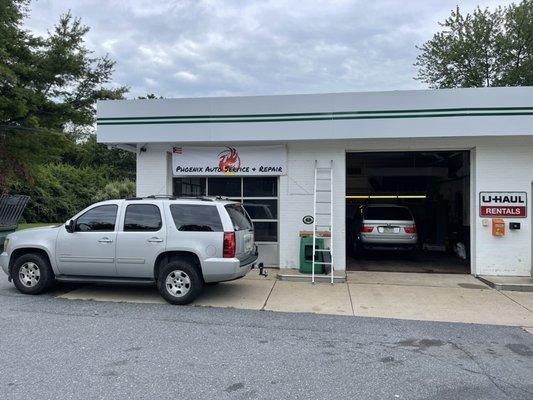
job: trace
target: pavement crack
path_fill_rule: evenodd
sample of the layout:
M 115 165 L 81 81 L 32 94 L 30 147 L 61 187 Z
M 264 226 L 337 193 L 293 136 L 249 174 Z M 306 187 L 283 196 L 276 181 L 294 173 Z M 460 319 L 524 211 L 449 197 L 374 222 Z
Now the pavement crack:
M 351 308 L 352 312 L 352 315 L 355 316 L 355 312 L 352 298 L 350 289 L 350 285 L 346 282 L 348 293 L 350 301 Z
M 274 282 L 263 305 L 260 309 L 260 311 L 265 311 L 266 306 L 275 286 L 277 282 L 277 280 L 274 280 Z
M 479 373 L 487 378 L 501 393 L 505 395 L 505 397 L 510 398 L 509 394 L 495 381 L 499 378 L 494 377 L 487 372 L 475 358 L 471 353 L 457 344 L 452 342 L 449 342 L 451 346 L 455 348 L 467 356 L 467 358 L 471 360 L 479 369 Z M 523 390 L 507 382 L 503 381 L 502 382 L 516 389 Z M 528 394 L 530 392 L 524 391 Z
M 505 297 L 518 305 L 528 311 L 533 313 L 533 310 L 530 309 L 524 305 L 520 303 L 503 292 L 495 289 L 496 291 Z
M 453 362 L 448 361 L 436 355 L 424 351 L 419 348 L 400 348 L 397 346 L 387 343 L 379 342 L 384 347 L 393 350 L 401 350 L 427 357 L 447 365 L 458 368 L 462 371 L 486 377 L 506 398 L 511 398 L 510 395 L 495 381 L 498 381 L 505 385 L 512 387 L 512 388 L 529 395 L 533 394 L 533 392 L 524 389 L 502 379 L 494 376 L 485 371 L 472 354 L 465 349 L 453 342 L 449 341 L 445 342 L 464 354 L 479 370 L 472 369 Z

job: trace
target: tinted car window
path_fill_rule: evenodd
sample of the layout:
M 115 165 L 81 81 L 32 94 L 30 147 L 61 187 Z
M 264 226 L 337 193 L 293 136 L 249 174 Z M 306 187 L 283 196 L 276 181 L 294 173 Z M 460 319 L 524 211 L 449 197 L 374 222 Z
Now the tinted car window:
M 252 230 L 253 226 L 248 216 L 240 204 L 230 204 L 225 206 L 228 213 L 236 231 L 241 230 Z
M 148 204 L 133 204 L 127 206 L 125 216 L 124 227 L 124 231 L 158 231 L 162 225 L 162 221 L 160 211 L 156 205 Z
M 369 207 L 364 210 L 364 219 L 369 220 L 414 220 L 410 212 L 407 208 L 399 207 Z
M 79 217 L 77 217 L 75 230 L 80 232 L 99 231 L 114 231 L 118 207 L 117 205 L 101 205 L 103 206 L 98 206 L 89 210 Z
M 206 205 L 173 204 L 169 206 L 176 228 L 180 231 L 205 231 L 216 232 L 223 231 L 223 229 L 219 214 L 216 206 Z

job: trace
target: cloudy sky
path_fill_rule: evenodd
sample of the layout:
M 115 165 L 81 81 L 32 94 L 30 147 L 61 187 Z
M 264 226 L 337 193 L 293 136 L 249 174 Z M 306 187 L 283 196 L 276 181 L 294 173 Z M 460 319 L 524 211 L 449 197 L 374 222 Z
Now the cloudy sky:
M 438 29 L 438 21 L 445 19 L 457 4 L 465 11 L 472 11 L 476 5 L 492 7 L 509 1 L 478 0 L 474 1 L 444 0 L 253 0 L 176 0 L 172 1 L 144 0 L 33 0 L 26 26 L 35 33 L 44 34 L 53 26 L 60 14 L 69 10 L 91 28 L 87 38 L 88 46 L 99 55 L 109 54 L 117 63 L 114 78 L 117 84 L 130 86 L 129 97 L 152 93 L 166 97 L 307 93 L 411 89 L 424 88 L 424 84 L 412 79 L 416 74 L 414 63 L 417 53 L 416 46 L 429 39 Z

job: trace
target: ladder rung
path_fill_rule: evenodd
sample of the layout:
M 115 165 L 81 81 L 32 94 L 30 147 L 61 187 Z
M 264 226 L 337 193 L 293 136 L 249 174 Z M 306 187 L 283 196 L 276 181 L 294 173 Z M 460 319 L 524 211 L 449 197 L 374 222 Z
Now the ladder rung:
M 331 201 L 316 201 L 317 204 L 331 204 Z
M 315 215 L 331 215 L 331 213 L 317 213 L 319 212 L 315 213 Z
M 316 180 L 321 181 L 329 181 L 332 179 L 328 178 L 316 178 Z
M 317 264 L 321 265 L 332 265 L 332 263 L 330 262 L 320 262 L 316 261 L 314 262 L 316 266 Z
M 327 170 L 329 171 L 333 168 L 329 167 L 316 167 L 317 170 Z
M 318 252 L 330 252 L 330 249 L 316 249 L 313 251 Z
M 331 225 L 321 224 L 315 224 L 316 227 L 320 226 L 321 227 L 331 227 Z
M 330 192 L 332 191 L 328 189 L 328 190 L 319 189 L 321 190 L 317 189 L 316 192 Z

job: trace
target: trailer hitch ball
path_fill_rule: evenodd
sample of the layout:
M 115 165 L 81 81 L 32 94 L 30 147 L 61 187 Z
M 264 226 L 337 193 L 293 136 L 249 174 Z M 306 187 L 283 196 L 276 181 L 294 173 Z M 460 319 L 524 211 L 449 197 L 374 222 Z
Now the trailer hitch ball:
M 262 262 L 258 264 L 259 274 L 261 276 L 267 277 L 268 276 L 268 272 L 266 271 L 263 263 Z

